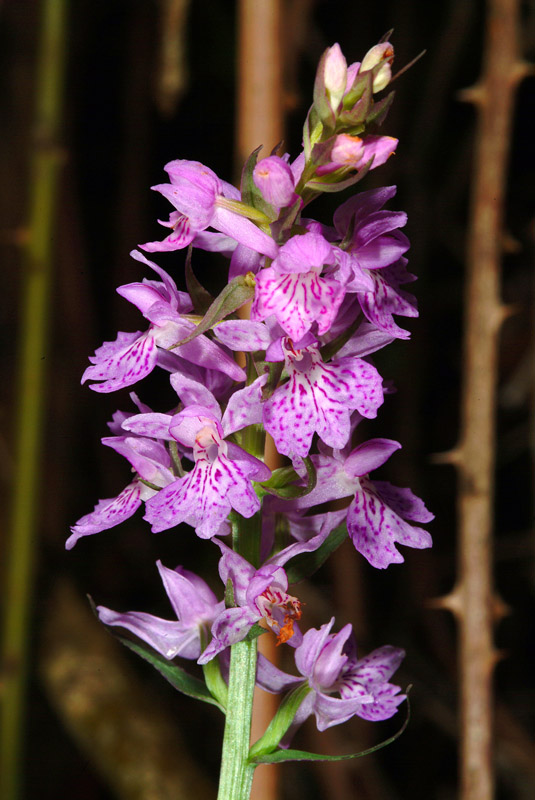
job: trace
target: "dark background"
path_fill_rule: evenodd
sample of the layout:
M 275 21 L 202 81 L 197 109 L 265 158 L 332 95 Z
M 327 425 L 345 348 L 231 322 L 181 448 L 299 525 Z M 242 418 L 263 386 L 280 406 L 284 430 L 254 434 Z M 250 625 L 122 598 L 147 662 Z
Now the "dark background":
M 235 3 L 216 0 L 191 3 L 185 36 L 187 74 L 184 93 L 165 114 L 157 91 L 163 3 L 147 0 L 73 0 L 69 13 L 63 144 L 66 153 L 57 217 L 46 418 L 32 640 L 32 663 L 25 772 L 28 798 L 76 797 L 103 800 L 115 796 L 92 764 L 91 754 L 73 741 L 42 678 L 43 632 L 56 624 L 55 589 L 65 581 L 75 582 L 76 593 L 118 610 L 136 609 L 171 616 L 154 565 L 157 558 L 198 571 L 215 586 L 216 553 L 188 530 L 153 536 L 139 514 L 122 526 L 82 540 L 70 554 L 63 549 L 69 525 L 92 508 L 98 498 L 114 496 L 129 481 L 127 465 L 99 441 L 115 408 L 129 409 L 128 391 L 100 396 L 78 384 L 89 354 L 119 331 L 144 327 L 135 309 L 114 293 L 115 286 L 143 278 L 143 270 L 127 253 L 139 243 L 162 237 L 156 219 L 169 213 L 165 201 L 148 187 L 164 180 L 163 165 L 172 158 L 198 159 L 223 178 L 233 181 L 236 62 Z M 286 30 L 285 103 L 288 108 L 286 146 L 294 156 L 299 152 L 302 123 L 310 102 L 316 63 L 324 48 L 338 40 L 349 62 L 357 60 L 392 26 L 398 69 L 426 47 L 427 55 L 396 84 L 396 99 L 383 131 L 401 139 L 396 156 L 364 182 L 363 188 L 397 183 L 398 195 L 389 207 L 409 212 L 410 269 L 416 273 L 420 318 L 406 324 L 414 332 L 410 342 L 397 342 L 377 355 L 377 366 L 397 387 L 374 423 L 364 423 L 363 435 L 398 439 L 404 446 L 379 477 L 413 488 L 436 514 L 433 551 L 405 551 L 406 564 L 376 572 L 348 547 L 319 573 L 314 587 L 306 589 L 305 625 L 317 626 L 336 612 L 338 625 L 353 621 L 364 653 L 388 642 L 408 650 L 399 681 L 413 684 L 411 726 L 396 744 L 373 757 L 348 764 L 281 768 L 281 797 L 414 798 L 450 799 L 456 797 L 456 642 L 454 625 L 447 611 L 431 609 L 429 601 L 451 590 L 455 581 L 456 477 L 452 467 L 432 464 L 432 455 L 454 447 L 458 434 L 464 261 L 475 113 L 457 94 L 475 82 L 480 72 L 484 26 L 484 3 L 461 0 L 435 3 L 411 0 L 370 4 L 321 0 L 305 3 L 297 29 Z M 496 481 L 496 586 L 511 612 L 496 630 L 496 642 L 504 656 L 496 669 L 498 797 L 524 800 L 534 794 L 534 717 L 533 420 L 533 279 L 535 164 L 534 78 L 527 78 L 518 89 L 507 188 L 503 299 L 518 309 L 502 330 Z M 0 463 L 7 505 L 11 478 L 18 313 L 22 285 L 17 234 L 26 219 L 38 4 L 29 0 L 5 0 L 0 7 L 0 82 L 1 102 L 0 245 L 2 256 L 2 435 Z M 174 715 L 202 769 L 216 781 L 222 725 L 215 713 L 182 698 L 128 654 L 130 665 Z M 370 724 L 356 721 L 318 739 L 312 723 L 300 735 L 299 745 L 309 749 L 357 748 L 395 732 L 397 723 Z M 211 290 L 225 281 L 225 262 L 199 253 L 195 268 Z M 523 54 L 528 61 L 535 56 L 535 17 L 533 3 L 523 5 Z M 170 389 L 156 379 L 151 386 L 137 388 L 143 400 L 164 411 Z M 156 258 L 182 284 L 183 252 Z M 313 214 L 328 223 L 334 205 L 331 199 L 318 201 Z

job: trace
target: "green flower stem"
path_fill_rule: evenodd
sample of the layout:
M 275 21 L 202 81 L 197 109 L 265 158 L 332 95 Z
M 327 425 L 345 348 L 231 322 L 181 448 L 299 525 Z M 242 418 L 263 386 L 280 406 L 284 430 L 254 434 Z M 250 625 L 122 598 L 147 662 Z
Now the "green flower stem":
M 42 423 L 44 404 L 44 378 L 50 290 L 52 276 L 54 215 L 59 173 L 65 157 L 58 144 L 61 116 L 67 3 L 63 0 L 42 0 L 39 52 L 36 65 L 34 126 L 29 181 L 29 214 L 24 254 L 24 282 L 19 343 L 18 415 L 16 434 L 16 461 L 13 478 L 10 538 L 5 567 L 4 626 L 2 646 L 3 676 L 0 739 L 0 795 L 3 800 L 14 800 L 21 795 L 21 750 L 25 709 L 25 687 L 28 669 L 29 627 L 35 545 L 34 541 L 38 506 L 39 462 L 42 438 Z
M 252 710 L 256 674 L 257 642 L 256 638 L 252 640 L 244 640 L 232 646 L 226 708 L 226 722 L 224 735 L 218 800 L 249 800 L 255 765 L 248 762 L 250 741 Z M 233 549 L 256 567 L 259 566 L 262 514 L 261 510 L 248 520 L 236 514 L 231 515 Z M 240 432 L 238 439 L 240 446 L 255 457 L 263 460 L 265 443 L 265 433 L 261 425 L 252 425 Z
M 228 691 L 228 701 L 222 755 L 218 800 L 249 800 L 255 765 L 248 762 L 250 739 L 253 696 L 255 683 L 257 652 L 257 640 L 251 641 L 244 640 L 231 646 L 231 656 Z
M 249 453 L 260 460 L 264 460 L 265 436 L 265 432 L 263 426 L 258 424 L 248 426 L 243 432 L 242 441 L 241 446 Z
M 248 520 L 236 514 L 232 524 L 233 532 L 233 548 L 254 566 L 258 567 L 260 563 L 260 545 L 262 521 L 262 512 L 260 511 Z M 254 424 L 240 432 L 238 444 L 249 453 L 259 459 L 264 460 L 265 434 L 263 426 Z

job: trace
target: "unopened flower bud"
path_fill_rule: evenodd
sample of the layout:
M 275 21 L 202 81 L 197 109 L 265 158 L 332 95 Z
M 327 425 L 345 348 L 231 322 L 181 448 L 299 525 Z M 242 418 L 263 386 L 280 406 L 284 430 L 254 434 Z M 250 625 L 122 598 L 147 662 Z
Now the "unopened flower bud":
M 363 59 L 360 69 L 361 72 L 371 70 L 380 65 L 374 77 L 373 84 L 373 93 L 379 92 L 387 86 L 391 79 L 391 67 L 394 57 L 394 51 L 393 47 L 390 43 L 387 42 L 377 45 L 370 49 Z
M 328 49 L 324 67 L 324 84 L 327 91 L 331 108 L 336 111 L 346 89 L 347 75 L 347 63 L 345 58 L 338 43 L 335 43 L 332 47 Z
M 265 200 L 276 208 L 281 208 L 290 204 L 294 198 L 294 178 L 290 166 L 282 159 L 277 156 L 269 156 L 259 161 L 255 167 L 253 174 L 253 180 L 255 185 L 262 194 Z
M 336 137 L 331 153 L 331 161 L 340 166 L 347 166 L 356 167 L 361 161 L 365 150 L 362 138 L 355 136 L 351 136 L 347 134 L 341 134 Z

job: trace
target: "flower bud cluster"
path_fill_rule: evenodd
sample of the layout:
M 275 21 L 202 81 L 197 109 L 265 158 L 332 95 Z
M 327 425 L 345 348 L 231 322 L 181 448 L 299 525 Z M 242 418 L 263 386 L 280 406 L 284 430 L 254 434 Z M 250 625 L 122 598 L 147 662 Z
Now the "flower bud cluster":
M 293 649 L 298 676 L 286 675 L 261 658 L 257 681 L 271 692 L 307 687 L 285 740 L 307 716 L 314 714 L 321 730 L 357 715 L 372 720 L 390 717 L 404 697 L 389 680 L 404 654 L 389 645 L 358 659 L 350 626 L 331 634 L 334 621 L 301 634 L 301 602 L 288 589 L 303 555 L 332 550 L 334 540 L 345 528 L 355 547 L 373 567 L 382 569 L 405 560 L 397 546 L 429 548 L 432 538 L 420 525 L 433 519 L 423 502 L 410 491 L 377 479 L 374 474 L 401 445 L 389 439 L 375 438 L 352 445 L 357 424 L 376 417 L 387 389 L 369 356 L 395 340 L 410 337 L 393 317 L 417 317 L 416 299 L 401 287 L 415 278 L 407 270 L 406 214 L 385 207 L 397 190 L 393 186 L 361 192 L 339 205 L 329 225 L 303 215 L 304 208 L 321 193 L 343 190 L 383 163 L 395 151 L 398 140 L 376 133 L 392 98 L 374 99 L 389 83 L 394 50 L 388 41 L 372 48 L 361 62 L 348 65 L 337 43 L 325 52 L 318 67 L 313 102 L 305 124 L 303 151 L 295 158 L 276 152 L 259 160 L 257 151 L 246 161 L 239 190 L 219 178 L 211 169 L 197 162 L 176 159 L 165 166 L 169 181 L 153 187 L 172 205 L 164 239 L 139 245 L 148 254 L 190 249 L 186 263 L 187 292 L 179 291 L 172 277 L 138 250 L 130 255 L 150 272 L 142 281 L 120 286 L 117 292 L 141 312 L 143 331 L 125 332 L 98 348 L 82 378 L 98 393 L 133 387 L 157 368 L 169 373 L 174 402 L 171 410 L 152 410 L 131 392 L 132 410 L 116 412 L 103 443 L 126 457 L 134 477 L 116 497 L 104 500 L 73 526 L 68 549 L 81 538 L 118 525 L 144 505 L 144 518 L 156 533 L 186 523 L 220 549 L 219 571 L 223 587 L 231 590 L 231 603 L 220 601 L 202 580 L 183 568 L 158 567 L 177 620 L 163 620 L 142 612 L 117 613 L 99 606 L 102 622 L 130 630 L 168 660 L 179 656 L 206 665 L 214 659 L 228 660 L 228 648 L 246 637 L 260 623 Z M 222 255 L 229 261 L 229 281 L 217 298 L 211 298 L 192 273 L 191 254 L 196 248 Z M 263 524 L 257 563 L 251 563 L 224 538 L 261 512 Z M 288 466 L 273 471 L 246 445 L 257 425 L 270 434 Z M 239 319 L 235 313 L 246 301 L 252 301 L 250 319 Z M 345 500 L 343 509 L 333 512 L 318 509 L 333 500 Z M 246 353 L 246 369 L 239 367 L 233 354 Z

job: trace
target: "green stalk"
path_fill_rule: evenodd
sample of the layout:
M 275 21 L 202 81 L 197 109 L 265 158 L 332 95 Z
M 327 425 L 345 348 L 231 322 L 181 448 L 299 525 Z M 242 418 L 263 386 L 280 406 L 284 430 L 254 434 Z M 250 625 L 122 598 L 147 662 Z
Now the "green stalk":
M 257 653 L 257 639 L 250 641 L 244 640 L 232 645 L 226 708 L 226 721 L 223 743 L 218 800 L 249 800 L 255 766 L 248 762 L 249 753 L 254 690 L 255 686 Z M 232 523 L 232 541 L 234 550 L 255 566 L 259 566 L 262 514 L 261 510 L 252 517 L 247 519 L 235 514 Z M 261 425 L 251 425 L 239 433 L 239 443 L 246 451 L 263 461 L 265 442 L 265 433 Z
M 244 640 L 231 646 L 231 657 L 228 692 L 228 702 L 223 744 L 218 800 L 249 800 L 255 765 L 248 762 L 250 740 L 252 708 L 256 674 L 257 640 L 250 641 Z
M 19 344 L 18 414 L 16 434 L 16 458 L 11 513 L 10 539 L 6 562 L 5 611 L 2 648 L 3 676 L 0 737 L 0 796 L 5 800 L 16 800 L 21 794 L 21 756 L 25 707 L 25 688 L 28 670 L 29 628 L 35 543 L 34 538 L 38 504 L 39 457 L 41 448 L 44 399 L 45 344 L 46 340 L 52 265 L 52 248 L 55 204 L 59 170 L 64 159 L 57 142 L 61 114 L 64 65 L 65 0 L 43 0 L 39 54 L 36 65 L 35 110 L 32 161 L 30 166 L 28 234 L 23 263 L 25 271 Z

